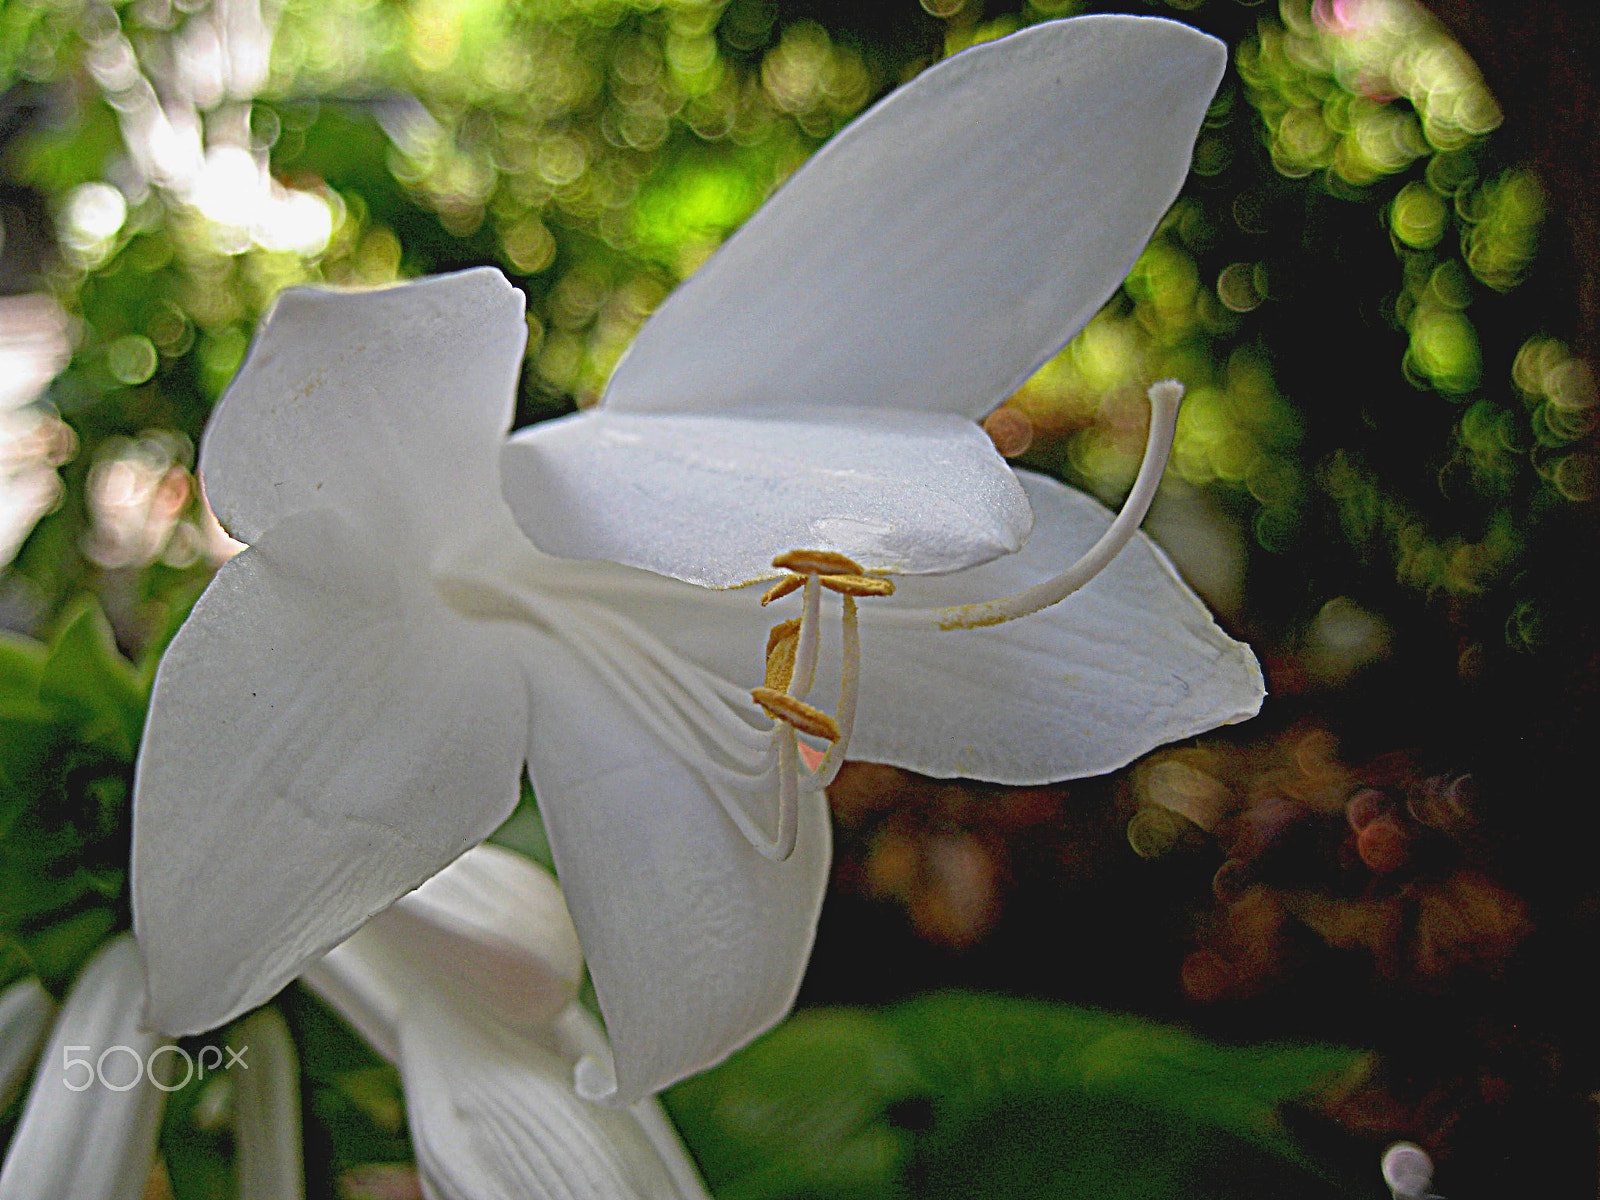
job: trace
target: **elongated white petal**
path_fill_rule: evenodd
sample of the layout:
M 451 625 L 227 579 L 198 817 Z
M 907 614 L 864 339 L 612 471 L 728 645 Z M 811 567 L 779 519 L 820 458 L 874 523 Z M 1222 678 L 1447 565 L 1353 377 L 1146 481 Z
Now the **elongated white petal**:
M 477 529 L 501 509 L 496 492 L 495 455 L 509 424 L 526 331 L 522 296 L 494 269 L 478 269 L 358 294 L 297 287 L 283 293 L 262 323 L 246 361 L 208 424 L 199 461 L 210 501 L 229 533 L 249 544 L 291 514 L 322 508 L 337 509 L 392 552 L 414 559 Z
M 168 651 L 157 677 L 136 783 L 133 882 L 136 927 L 150 969 L 152 1022 L 176 1034 L 204 1031 L 261 1002 L 361 923 L 490 833 L 515 805 L 527 718 L 525 690 L 493 627 L 459 618 L 401 564 L 328 512 L 306 512 L 282 522 L 223 568 Z
M 782 574 L 771 566 L 773 556 L 795 548 L 838 550 L 870 570 L 903 573 L 949 572 L 1015 552 L 1027 536 L 1033 518 L 1013 473 L 978 426 L 955 415 L 869 410 L 789 418 L 619 413 L 603 409 L 532 427 L 512 438 L 502 457 L 504 494 L 525 533 L 544 551 L 563 557 L 614 561 L 720 589 Z
M 436 1200 L 507 1197 L 599 1197 L 704 1200 L 698 1176 L 660 1111 L 648 1102 L 624 1110 L 597 1106 L 578 1098 L 573 1089 L 574 1065 L 581 1059 L 610 1061 L 609 1047 L 592 1018 L 570 1003 L 532 1022 L 519 1009 L 506 1021 L 503 1004 L 483 1003 L 486 978 L 492 995 L 499 982 L 519 972 L 535 991 L 550 991 L 553 966 L 565 984 L 576 942 L 553 881 L 545 872 L 508 851 L 480 846 L 373 921 L 302 976 L 403 1072 L 416 1155 L 427 1191 Z M 496 953 L 503 960 L 498 971 L 486 966 Z
M 141 1026 L 144 992 L 139 953 L 131 937 L 121 936 L 107 943 L 88 963 L 69 992 L 51 1035 L 0 1175 L 0 1200 L 139 1200 L 151 1166 L 165 1095 L 145 1074 L 149 1056 L 165 1041 Z
M 1249 648 L 1224 634 L 1160 552 L 1141 535 L 1090 585 L 1053 608 L 999 626 L 934 634 L 895 627 L 893 607 L 957 604 L 1012 594 L 1052 574 L 1090 546 L 1112 518 L 1096 501 L 1043 477 L 1021 473 L 1036 514 L 1036 531 L 1021 554 L 946 578 L 906 580 L 888 604 L 862 606 L 863 671 L 853 755 L 944 777 L 956 775 L 1007 783 L 1028 784 L 1099 774 L 1119 767 L 1157 746 L 1255 715 L 1264 696 L 1263 676 Z M 829 687 L 830 668 L 818 687 Z
M 281 1015 L 269 1008 L 253 1013 L 238 1027 L 237 1036 L 248 1049 L 248 1067 L 234 1075 L 234 1117 L 238 1200 L 302 1200 L 305 1194 L 298 1061 L 292 1037 Z
M 677 759 L 617 696 L 566 651 L 553 647 L 530 679 L 533 713 L 529 766 L 567 901 L 583 945 L 617 1059 L 616 1099 L 628 1103 L 713 1064 L 783 1017 L 793 1000 L 813 937 L 828 870 L 830 839 L 826 806 L 816 793 L 803 797 L 797 848 L 788 862 L 773 864 L 753 849 L 689 763 Z
M 546 1024 L 573 1000 L 582 981 L 583 963 L 578 938 L 554 877 L 522 856 L 496 846 L 482 845 L 472 849 L 375 920 L 369 928 L 405 956 L 411 973 L 435 975 L 441 987 L 455 990 L 475 1006 L 513 1027 Z
M 401 1029 L 401 1064 L 419 1169 L 431 1196 L 439 1200 L 690 1200 L 705 1195 L 676 1178 L 632 1111 L 591 1105 L 572 1094 L 570 1060 L 551 1045 L 472 1018 L 454 1005 L 409 1009 Z
M 683 1198 L 705 1198 L 707 1194 L 698 1170 L 656 1098 L 651 1095 L 626 1107 L 659 1155 L 662 1164 Z M 556 1046 L 565 1055 L 600 1063 L 604 1074 L 614 1081 L 615 1071 L 609 1042 L 599 1023 L 578 1004 L 572 1004 L 558 1017 L 552 1027 Z
M 8 1105 L 15 1091 L 33 1070 L 37 1053 L 55 1014 L 55 1003 L 36 978 L 28 977 L 10 986 L 0 993 L 0 1110 Z
M 553 876 L 524 857 L 497 846 L 475 846 L 306 970 L 302 979 L 342 1013 L 385 1057 L 398 1062 L 400 1013 L 409 993 L 422 986 L 455 997 L 463 1004 L 513 1029 L 547 1026 L 573 999 L 582 980 L 583 964 L 576 933 Z
M 1226 63 L 1224 45 L 1186 26 L 1151 18 L 1094 16 L 1044 24 L 968 50 L 926 71 L 834 138 L 648 321 L 611 381 L 604 403 L 616 410 L 686 411 L 792 405 L 920 408 L 983 415 L 1085 324 L 1123 278 L 1185 179 L 1193 140 Z

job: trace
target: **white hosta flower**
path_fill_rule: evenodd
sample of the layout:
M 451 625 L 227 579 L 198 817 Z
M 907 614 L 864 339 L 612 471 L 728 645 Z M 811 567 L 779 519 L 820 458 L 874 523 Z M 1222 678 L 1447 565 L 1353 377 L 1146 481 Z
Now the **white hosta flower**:
M 168 652 L 155 686 L 136 787 L 133 879 L 136 926 L 149 963 L 152 1019 L 169 1032 L 199 1032 L 259 1003 L 362 923 L 491 832 L 512 810 L 526 761 L 616 1054 L 615 1099 L 631 1101 L 714 1063 L 783 1016 L 793 999 L 815 928 L 830 856 L 824 787 L 846 752 L 931 774 L 1030 784 L 1107 772 L 1162 743 L 1255 713 L 1261 674 L 1135 528 L 1160 473 L 1179 389 L 1158 385 L 1147 466 L 1118 524 L 1095 502 L 1046 478 L 1011 471 L 970 418 L 996 404 L 1111 294 L 1183 180 L 1190 146 L 1223 65 L 1221 44 L 1169 21 L 1099 17 L 1039 26 L 931 68 L 833 141 L 647 324 L 600 410 L 519 435 L 500 463 L 524 341 L 521 295 L 486 269 L 354 296 L 297 289 L 282 295 L 207 432 L 200 464 L 218 517 L 249 549 L 224 566 Z M 706 589 L 772 575 L 775 556 L 794 567 L 802 616 L 772 629 L 752 591 Z M 821 591 L 842 588 L 842 649 L 821 645 Z M 819 772 L 800 764 L 800 734 L 832 742 Z M 840 695 L 833 716 L 805 701 L 811 688 Z
M 401 1069 L 420 1176 L 431 1200 L 706 1200 L 696 1173 L 654 1099 L 625 1108 L 601 1107 L 578 1097 L 573 1089 L 574 1066 L 587 1073 L 610 1071 L 604 1034 L 574 1000 L 583 974 L 577 937 L 553 879 L 511 851 L 487 845 L 475 848 L 332 951 L 302 977 Z
M 107 942 L 87 964 L 71 988 L 54 1025 L 0 1173 L 0 1200 L 136 1200 L 144 1194 L 166 1094 L 150 1080 L 145 1069 L 153 1053 L 167 1041 L 143 1027 L 144 983 L 138 950 L 132 938 L 124 935 Z

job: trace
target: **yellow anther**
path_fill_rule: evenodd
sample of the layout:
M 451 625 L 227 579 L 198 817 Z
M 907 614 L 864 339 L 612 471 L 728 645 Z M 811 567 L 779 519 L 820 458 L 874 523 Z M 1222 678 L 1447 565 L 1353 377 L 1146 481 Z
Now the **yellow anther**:
M 813 573 L 821 575 L 861 575 L 865 572 L 858 563 L 842 554 L 824 550 L 798 549 L 780 554 L 772 560 L 772 567 L 793 571 L 802 575 Z
M 839 726 L 833 717 L 777 689 L 764 686 L 752 689 L 751 696 L 772 718 L 784 721 L 800 732 L 832 742 L 837 741 L 841 735 Z
M 761 598 L 760 604 L 764 607 L 774 601 L 782 598 L 803 587 L 805 582 L 805 577 L 801 575 L 789 575 L 768 589 Z
M 825 588 L 841 594 L 859 597 L 879 597 L 891 595 L 896 591 L 893 582 L 885 578 L 858 574 L 819 575 L 819 583 Z
M 779 623 L 771 629 L 768 640 L 764 684 L 766 688 L 782 691 L 787 691 L 793 676 L 801 622 L 799 617 Z

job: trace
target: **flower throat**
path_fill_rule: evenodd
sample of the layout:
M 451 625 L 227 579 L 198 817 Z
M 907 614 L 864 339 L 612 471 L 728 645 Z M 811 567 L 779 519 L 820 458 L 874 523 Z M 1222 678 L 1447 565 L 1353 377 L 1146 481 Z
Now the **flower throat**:
M 892 581 L 866 571 L 852 559 L 833 551 L 797 549 L 776 556 L 771 565 L 789 573 L 760 597 L 762 607 L 801 590 L 802 616 L 777 623 L 768 634 L 764 684 L 751 690 L 751 697 L 774 722 L 778 740 L 779 794 L 778 833 L 766 856 L 781 862 L 793 852 L 797 831 L 799 791 L 820 791 L 832 783 L 844 761 L 852 733 L 859 695 L 860 646 L 857 598 L 883 598 L 895 593 Z M 895 626 L 944 631 L 982 628 L 1016 620 L 1051 607 L 1085 586 L 1114 560 L 1138 530 L 1154 498 L 1170 453 L 1184 388 L 1177 380 L 1155 382 L 1146 392 L 1151 408 L 1149 433 L 1140 470 L 1121 511 L 1098 540 L 1066 570 L 1024 591 L 998 599 L 942 608 L 885 608 L 880 618 Z M 842 654 L 840 692 L 834 717 L 805 701 L 817 674 L 821 591 L 836 591 L 842 598 Z M 801 761 L 798 733 L 830 743 L 814 769 Z

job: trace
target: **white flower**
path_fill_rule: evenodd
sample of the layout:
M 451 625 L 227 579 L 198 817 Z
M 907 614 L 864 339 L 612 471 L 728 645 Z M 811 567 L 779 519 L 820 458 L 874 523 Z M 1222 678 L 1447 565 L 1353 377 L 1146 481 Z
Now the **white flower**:
M 109 940 L 87 964 L 74 983 L 53 1026 L 0 1175 L 0 1197 L 4 1200 L 136 1200 L 144 1193 L 166 1094 L 146 1077 L 146 1064 L 166 1040 L 142 1027 L 143 976 L 137 947 L 129 936 Z
M 1262 696 L 1260 672 L 1142 537 L 1104 566 L 1137 523 L 1164 461 L 1176 389 L 1156 387 L 1151 455 L 1115 535 L 1066 572 L 1111 520 L 1099 504 L 1048 479 L 1010 471 L 971 419 L 996 404 L 1112 292 L 1184 179 L 1189 149 L 1223 65 L 1221 44 L 1169 21 L 1102 16 L 1049 24 L 976 48 L 926 72 L 834 140 L 648 323 L 599 410 L 518 436 L 499 465 L 523 348 L 522 296 L 486 269 L 355 296 L 297 289 L 283 294 L 206 433 L 201 468 L 219 518 L 249 549 L 223 567 L 160 666 L 136 782 L 133 882 L 136 927 L 149 965 L 152 1020 L 172 1033 L 203 1031 L 260 1002 L 368 919 L 488 835 L 512 810 L 526 761 L 616 1054 L 615 1100 L 631 1101 L 716 1062 L 788 1011 L 813 937 L 830 857 L 823 787 L 845 753 L 938 775 L 1030 784 L 1105 772 L 1164 742 L 1254 714 Z M 773 556 L 798 548 L 836 553 L 807 571 L 801 627 L 773 631 L 751 591 L 702 588 L 773 575 Z M 821 653 L 819 579 L 843 553 L 896 576 L 897 595 L 843 600 L 843 650 Z M 769 711 L 836 740 L 820 773 L 800 766 L 795 729 L 770 722 L 750 699 L 759 682 Z M 811 685 L 840 694 L 835 717 L 804 703 Z M 1015 621 L 1096 575 L 1070 602 Z M 846 589 L 885 590 L 879 575 Z
M 575 1001 L 583 970 L 577 937 L 553 879 L 517 854 L 486 845 L 477 847 L 370 923 L 306 972 L 302 979 L 344 1014 L 402 1072 L 419 1172 L 430 1200 L 495 1200 L 529 1196 L 557 1200 L 706 1200 L 697 1174 L 654 1099 L 624 1109 L 601 1107 L 578 1098 L 573 1089 L 574 1066 L 586 1073 L 609 1071 L 609 1050 L 596 1022 Z
M 144 1026 L 144 972 L 135 940 L 125 932 L 108 940 L 90 957 L 70 989 L 60 1013 L 37 979 L 28 978 L 0 992 L 0 1108 L 9 1102 L 13 1088 L 33 1070 L 33 1084 L 0 1173 L 0 1200 L 137 1200 L 146 1194 L 166 1095 L 198 1080 L 190 1054 Z M 238 1154 L 237 1193 L 240 1200 L 302 1200 L 304 1194 L 297 1067 L 292 1041 L 280 1015 L 270 1009 L 256 1012 L 235 1029 L 238 1065 L 233 1126 Z M 48 1031 L 49 1042 L 36 1064 L 34 1056 Z

